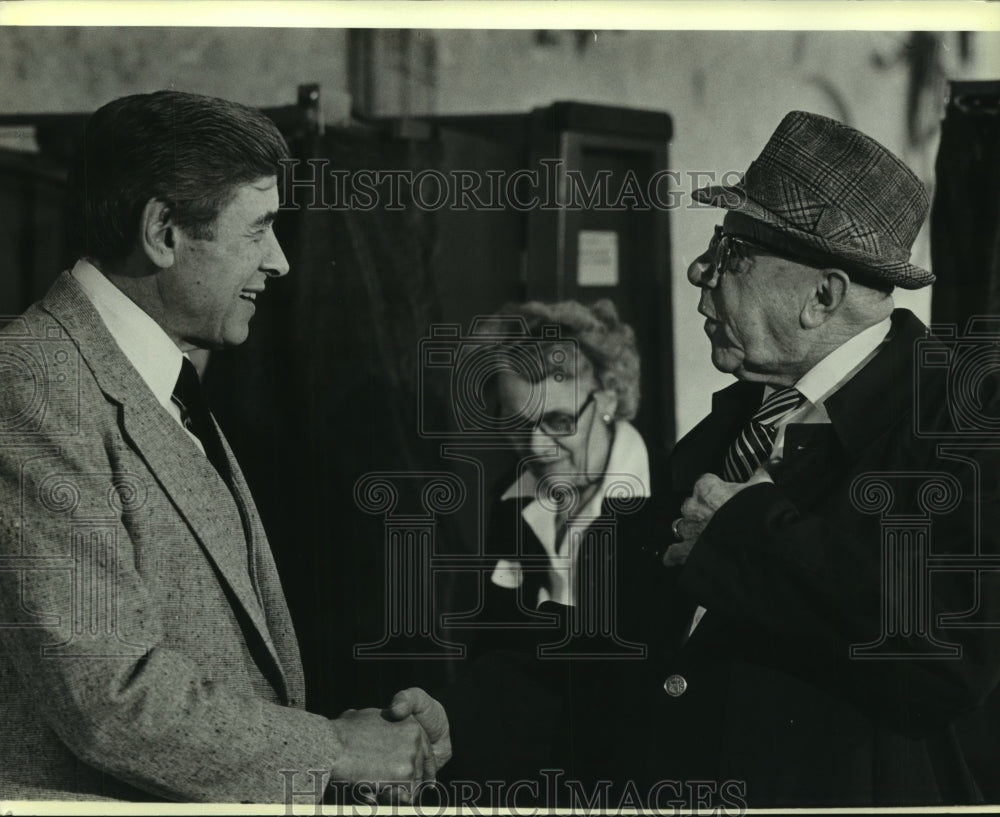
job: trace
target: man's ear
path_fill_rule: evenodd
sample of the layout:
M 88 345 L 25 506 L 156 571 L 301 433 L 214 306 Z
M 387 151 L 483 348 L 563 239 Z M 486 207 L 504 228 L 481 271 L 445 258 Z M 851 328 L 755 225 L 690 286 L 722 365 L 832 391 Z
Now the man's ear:
M 172 210 L 168 204 L 153 197 L 146 204 L 141 215 L 139 227 L 139 244 L 146 257 L 156 266 L 163 269 L 173 266 L 175 259 L 175 243 L 177 227 L 172 223 Z
M 821 270 L 809 297 L 804 305 L 800 316 L 803 327 L 809 329 L 815 328 L 821 325 L 837 311 L 843 302 L 850 285 L 850 279 L 843 271 L 835 269 Z

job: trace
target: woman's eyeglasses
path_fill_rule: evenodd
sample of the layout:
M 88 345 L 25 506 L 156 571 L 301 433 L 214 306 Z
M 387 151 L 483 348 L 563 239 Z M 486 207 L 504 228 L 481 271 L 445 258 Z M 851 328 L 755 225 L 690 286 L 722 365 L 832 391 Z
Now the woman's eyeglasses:
M 525 420 L 510 430 L 515 433 L 529 433 L 537 429 L 551 437 L 567 436 L 576 432 L 578 423 L 590 404 L 594 401 L 596 392 L 591 391 L 575 414 L 563 411 L 553 411 L 544 413 L 537 422 Z

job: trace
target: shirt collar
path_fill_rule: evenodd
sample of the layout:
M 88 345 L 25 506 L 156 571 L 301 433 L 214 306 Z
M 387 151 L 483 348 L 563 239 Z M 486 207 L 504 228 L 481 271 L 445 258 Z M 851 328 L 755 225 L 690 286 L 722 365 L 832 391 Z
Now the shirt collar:
M 596 496 L 601 503 L 609 488 L 613 485 L 629 492 L 630 497 L 651 497 L 648 452 L 641 435 L 628 421 L 616 421 L 614 439 L 604 474 Z M 537 485 L 537 476 L 527 467 L 501 496 L 501 501 L 516 498 L 534 498 Z
M 81 259 L 74 266 L 71 273 L 100 316 L 117 344 L 161 404 L 168 407 L 181 369 L 183 355 L 179 348 L 153 319 L 88 261 Z
M 800 378 L 795 387 L 810 403 L 817 405 L 822 402 L 841 385 L 852 377 L 869 359 L 885 340 L 891 328 L 891 316 L 860 332 L 831 352 Z

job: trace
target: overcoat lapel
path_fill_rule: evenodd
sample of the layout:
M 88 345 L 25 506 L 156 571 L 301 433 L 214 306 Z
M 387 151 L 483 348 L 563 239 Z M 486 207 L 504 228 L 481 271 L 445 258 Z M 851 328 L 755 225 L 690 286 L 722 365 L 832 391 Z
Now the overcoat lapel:
M 917 364 L 915 357 L 916 343 L 928 337 L 926 326 L 908 310 L 898 309 L 893 312 L 891 335 L 884 347 L 869 363 L 827 401 L 826 406 L 838 438 L 851 460 L 856 459 L 876 440 L 902 419 L 912 415 L 916 395 L 914 377 Z
M 41 304 L 63 327 L 78 348 L 83 359 L 107 398 L 119 406 L 123 435 L 142 459 L 184 519 L 251 622 L 285 684 L 282 664 L 270 634 L 264 610 L 252 583 L 246 547 L 260 546 L 252 539 L 263 532 L 258 525 L 247 525 L 258 530 L 247 544 L 242 520 L 235 506 L 228 502 L 214 503 L 209 498 L 228 495 L 228 487 L 206 457 L 201 456 L 194 443 L 162 407 L 111 336 L 96 311 L 68 273 L 63 273 Z M 230 450 L 225 445 L 234 476 L 234 489 L 245 509 L 253 509 L 252 500 Z
M 770 469 L 770 474 L 775 483 L 792 502 L 801 508 L 807 508 L 815 504 L 832 486 L 842 471 L 843 463 L 842 448 L 832 424 L 791 424 L 786 427 L 783 458 L 780 464 Z

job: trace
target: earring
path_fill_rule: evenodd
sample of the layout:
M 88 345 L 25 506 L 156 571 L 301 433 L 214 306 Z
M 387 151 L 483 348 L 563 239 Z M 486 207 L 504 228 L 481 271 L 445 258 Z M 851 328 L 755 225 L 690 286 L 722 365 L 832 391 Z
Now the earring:
M 602 419 L 603 421 L 606 425 L 610 424 L 612 418 L 611 418 L 610 414 L 606 413 L 602 415 Z

